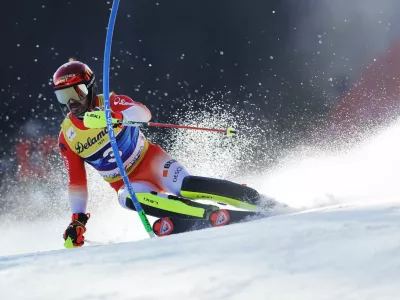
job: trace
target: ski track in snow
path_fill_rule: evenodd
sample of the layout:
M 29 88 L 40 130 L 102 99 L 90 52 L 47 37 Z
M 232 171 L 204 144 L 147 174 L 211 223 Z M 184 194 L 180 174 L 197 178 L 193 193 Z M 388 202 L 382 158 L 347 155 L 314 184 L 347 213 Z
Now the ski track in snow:
M 290 157 L 273 170 L 254 178 L 241 178 L 259 190 L 301 211 L 246 223 L 149 240 L 136 214 L 122 209 L 116 204 L 94 214 L 88 223 L 87 246 L 77 249 L 62 249 L 62 235 L 69 217 L 67 213 L 56 220 L 28 222 L 3 222 L 0 226 L 3 235 L 0 250 L 0 299 L 254 299 L 322 299 L 400 299 L 400 239 L 400 191 L 398 187 L 398 171 L 400 167 L 400 126 L 398 122 L 376 136 L 343 153 L 329 154 L 313 152 Z

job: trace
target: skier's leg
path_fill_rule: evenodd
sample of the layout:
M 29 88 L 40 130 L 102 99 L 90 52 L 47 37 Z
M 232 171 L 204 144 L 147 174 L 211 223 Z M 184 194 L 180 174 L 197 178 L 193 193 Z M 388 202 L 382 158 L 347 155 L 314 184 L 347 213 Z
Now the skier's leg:
M 254 189 L 244 185 L 239 184 L 226 180 L 196 176 L 186 176 L 182 182 L 182 185 L 180 193 L 183 197 L 191 199 L 207 199 L 214 200 L 218 202 L 228 204 L 236 207 L 255 211 L 259 210 L 260 200 L 260 194 Z
M 186 203 L 178 198 L 164 194 L 157 193 L 158 188 L 152 183 L 144 181 L 131 182 L 132 187 L 135 192 L 135 196 L 148 216 L 149 215 L 160 218 L 167 217 L 171 217 L 189 219 L 197 219 L 206 218 L 208 214 L 207 210 L 208 206 L 202 205 L 190 205 L 190 203 Z M 127 187 L 123 187 L 118 192 L 118 198 L 121 206 L 127 209 L 136 210 Z
M 181 163 L 171 158 L 171 156 L 160 148 L 157 154 L 157 161 L 153 163 L 153 170 L 156 170 L 155 174 L 158 178 L 157 185 L 161 186 L 165 191 L 189 199 L 201 199 L 210 200 L 231 205 L 240 208 L 256 211 L 260 210 L 259 204 L 260 200 L 260 196 L 257 191 L 249 187 L 225 180 L 195 176 L 191 176 Z

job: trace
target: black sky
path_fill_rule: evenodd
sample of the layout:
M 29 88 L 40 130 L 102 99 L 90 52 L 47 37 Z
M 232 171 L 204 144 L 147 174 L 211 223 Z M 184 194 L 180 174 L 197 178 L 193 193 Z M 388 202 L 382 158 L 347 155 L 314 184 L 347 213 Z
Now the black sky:
M 379 51 L 394 38 L 398 22 L 393 16 L 393 1 L 388 0 L 366 18 L 362 13 L 368 2 L 356 1 L 350 6 L 340 0 L 335 7 L 328 1 L 324 7 L 312 1 L 272 0 L 213 0 L 195 1 L 173 0 L 143 0 L 133 1 L 121 0 L 114 35 L 112 52 L 111 89 L 145 103 L 152 109 L 163 108 L 154 115 L 157 121 L 167 121 L 172 110 L 182 106 L 188 98 L 202 97 L 213 92 L 229 93 L 222 101 L 238 105 L 242 109 L 254 109 L 259 119 L 270 119 L 276 122 L 278 130 L 300 123 L 309 124 L 324 116 L 366 63 Z M 28 119 L 41 120 L 46 126 L 46 130 L 57 133 L 62 115 L 59 111 L 52 92 L 50 79 L 57 67 L 73 56 L 89 65 L 101 80 L 105 34 L 112 2 L 100 0 L 71 1 L 35 0 L 26 1 L 16 0 L 9 3 L 1 22 L 3 43 L 2 50 L 0 92 L 0 137 L 4 148 Z M 391 33 L 387 40 L 377 42 L 377 37 L 387 32 Z M 379 20 L 389 23 L 389 31 L 380 25 Z

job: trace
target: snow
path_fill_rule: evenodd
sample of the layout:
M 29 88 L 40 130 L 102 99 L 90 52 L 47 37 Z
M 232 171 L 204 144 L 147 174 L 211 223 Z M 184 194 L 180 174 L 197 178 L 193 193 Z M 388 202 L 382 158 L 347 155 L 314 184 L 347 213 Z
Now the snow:
M 0 257 L 0 287 L 2 299 L 209 299 L 399 299 L 400 293 L 398 285 L 400 278 L 400 242 L 397 237 L 400 227 L 400 207 L 398 203 L 362 206 L 358 204 L 327 208 L 289 215 L 278 216 L 258 221 L 161 238 L 67 250 L 61 250 Z
M 298 151 L 296 155 L 289 156 L 275 169 L 261 176 L 245 180 L 263 192 L 269 191 L 271 195 L 302 211 L 236 225 L 210 229 L 161 238 L 148 239 L 135 213 L 124 210 L 116 205 L 92 215 L 86 235 L 88 243 L 80 249 L 62 249 L 62 235 L 68 213 L 56 220 L 28 223 L 10 222 L 1 224 L 2 240 L 0 248 L 0 299 L 233 299 L 276 299 L 317 300 L 342 299 L 347 300 L 400 299 L 400 200 L 398 179 L 400 144 L 399 139 L 400 123 L 398 122 L 354 148 L 334 153 L 319 153 L 313 149 Z

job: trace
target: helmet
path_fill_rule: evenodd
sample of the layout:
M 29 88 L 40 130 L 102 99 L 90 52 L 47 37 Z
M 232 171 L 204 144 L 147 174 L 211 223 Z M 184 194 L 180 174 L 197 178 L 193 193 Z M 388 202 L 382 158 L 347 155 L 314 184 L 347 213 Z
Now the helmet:
M 88 96 L 90 101 L 89 106 L 90 107 L 93 101 L 95 95 L 94 90 L 95 86 L 95 76 L 91 69 L 85 64 L 81 62 L 77 61 L 71 61 L 64 64 L 57 69 L 53 76 L 53 84 L 55 91 L 56 96 L 58 101 L 62 104 L 67 105 L 70 99 L 79 101 L 83 99 Z

